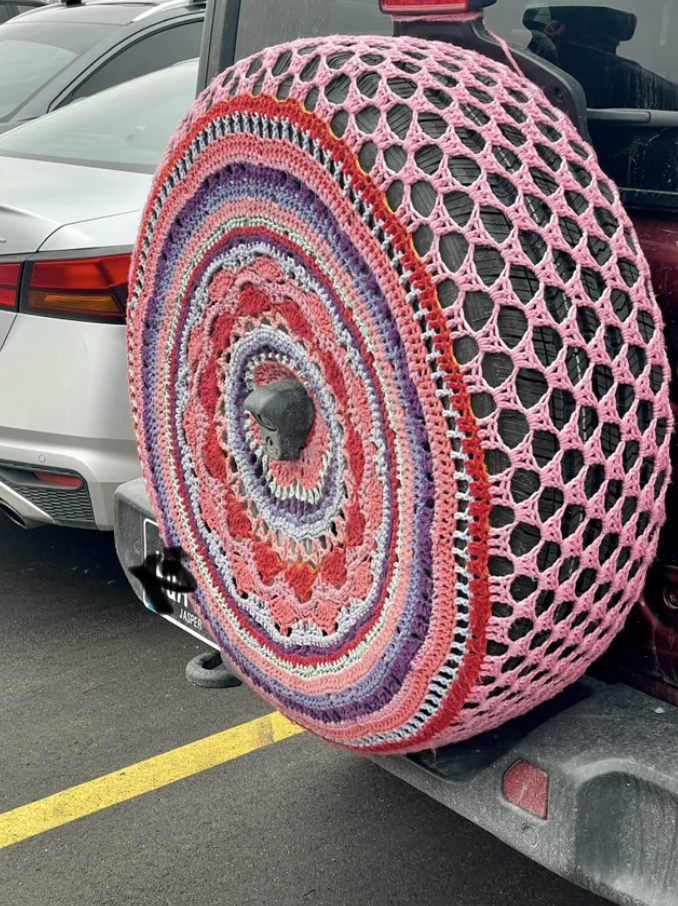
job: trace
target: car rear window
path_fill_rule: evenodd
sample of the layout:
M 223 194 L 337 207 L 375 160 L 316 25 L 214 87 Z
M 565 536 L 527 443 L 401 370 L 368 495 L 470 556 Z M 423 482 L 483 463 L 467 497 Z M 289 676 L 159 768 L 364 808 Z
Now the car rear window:
M 8 121 L 25 104 L 27 100 L 76 59 L 110 34 L 117 27 L 109 24 L 89 24 L 69 22 L 39 22 L 36 15 L 23 20 L 13 21 L 3 26 L 0 32 L 0 122 Z
M 536 3 L 523 0 L 500 0 L 485 15 L 490 29 L 572 74 L 584 87 L 590 108 L 635 108 L 678 111 L 678 0 L 570 0 L 554 4 Z
M 485 13 L 488 27 L 511 43 L 526 49 L 573 76 L 584 88 L 589 109 L 589 127 L 592 140 L 604 169 L 624 190 L 624 200 L 628 206 L 678 211 L 678 0 L 562 0 L 558 4 L 520 0 L 499 0 Z
M 236 59 L 258 52 L 265 47 L 305 37 L 315 37 L 336 34 L 366 34 L 389 35 L 394 32 L 391 18 L 380 13 L 379 0 L 288 0 L 242 0 L 236 47 Z
M 54 161 L 81 165 L 153 172 L 159 162 L 176 127 L 195 99 L 197 75 L 197 60 L 164 69 L 101 92 L 10 131 L 0 136 L 0 155 Z
M 553 4 L 536 0 L 499 0 L 485 11 L 487 27 L 512 45 L 527 50 L 574 77 L 584 88 L 588 104 L 590 134 L 604 169 L 623 188 L 626 204 L 678 211 L 678 0 L 562 0 Z M 391 18 L 380 13 L 379 0 L 242 0 L 236 45 L 236 59 L 261 51 L 264 47 L 300 38 L 337 34 L 393 34 Z

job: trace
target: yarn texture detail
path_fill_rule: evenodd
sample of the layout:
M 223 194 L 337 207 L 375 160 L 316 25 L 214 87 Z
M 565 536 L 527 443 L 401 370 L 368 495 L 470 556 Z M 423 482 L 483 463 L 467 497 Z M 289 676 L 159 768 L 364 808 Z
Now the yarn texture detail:
M 128 363 L 133 421 L 147 486 L 165 545 L 181 547 L 197 586 L 193 604 L 223 652 L 264 699 L 324 740 L 359 753 L 407 753 L 466 739 L 526 712 L 572 683 L 605 651 L 638 599 L 663 525 L 672 423 L 662 319 L 650 285 L 649 269 L 619 195 L 570 121 L 520 74 L 475 52 L 415 38 L 335 37 L 293 42 L 242 60 L 212 83 L 181 122 L 155 175 L 132 264 L 128 327 Z M 260 427 L 243 403 L 253 389 L 289 378 L 299 381 L 314 404 L 314 422 L 298 461 L 269 460 Z

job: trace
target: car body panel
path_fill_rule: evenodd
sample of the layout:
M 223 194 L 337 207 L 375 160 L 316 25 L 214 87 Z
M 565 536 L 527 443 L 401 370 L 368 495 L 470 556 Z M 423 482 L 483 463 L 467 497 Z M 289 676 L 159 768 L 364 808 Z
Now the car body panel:
M 187 22 L 203 21 L 205 4 L 199 3 L 187 3 L 173 7 L 148 3 L 135 3 L 86 4 L 78 6 L 49 5 L 23 14 L 4 24 L 6 37 L 10 35 L 9 30 L 19 22 L 23 25 L 27 21 L 52 22 L 56 23 L 67 21 L 75 26 L 90 24 L 111 24 L 111 33 L 79 56 L 22 104 L 8 122 L 0 122 L 0 134 L 58 108 L 65 103 L 72 92 L 106 62 L 134 43 L 156 32 Z
M 196 61 L 168 67 L 164 73 L 153 73 L 138 89 L 118 86 L 33 125 L 20 128 L 5 139 L 0 161 L 0 243 L 0 261 L 23 262 L 18 311 L 0 311 L 0 433 L 0 507 L 30 526 L 52 523 L 110 530 L 113 526 L 113 495 L 117 486 L 141 474 L 132 427 L 127 383 L 126 334 L 120 313 L 113 322 L 94 315 L 53 311 L 40 314 L 27 309 L 31 268 L 36 261 L 55 261 L 131 254 L 155 165 L 131 163 L 124 153 L 107 163 L 87 160 L 89 117 L 87 106 L 92 103 L 94 122 L 103 115 L 102 137 L 108 135 L 107 127 L 123 129 L 119 136 L 126 139 L 130 125 L 124 117 L 118 121 L 114 99 L 110 107 L 105 96 L 121 90 L 132 121 L 141 128 L 147 120 L 137 121 L 136 109 L 147 110 L 148 91 L 156 91 L 154 109 L 168 111 L 154 125 L 167 128 L 167 138 L 194 98 Z M 67 143 L 68 160 L 39 158 L 40 153 L 59 153 L 61 147 L 48 145 L 53 123 L 62 116 L 71 143 Z M 85 481 L 72 492 L 34 474 L 51 471 L 74 473 Z M 123 299 L 123 275 L 115 295 Z M 82 153 L 83 161 L 71 161 L 71 153 Z M 173 104 L 161 104 L 163 90 Z M 153 150 L 160 157 L 165 139 Z
M 119 485 L 138 476 L 140 469 L 131 422 L 127 382 L 125 326 L 40 316 L 21 313 L 3 313 L 0 317 L 0 387 L 13 388 L 0 396 L 0 463 L 12 463 L 75 472 L 87 482 L 96 527 L 105 531 L 113 528 L 113 495 Z M 65 227 L 53 234 L 50 248 L 78 257 L 72 242 L 77 237 L 80 249 L 105 246 L 109 252 L 112 245 L 124 239 L 128 250 L 142 212 L 138 211 Z M 13 489 L 0 482 L 0 503 L 4 503 L 32 524 L 45 524 L 53 520 L 40 518 L 30 502 L 18 497 Z
M 106 3 L 74 3 L 69 6 L 58 2 L 49 3 L 46 8 L 40 10 L 41 21 L 56 23 L 65 20 L 71 23 L 103 23 L 121 26 L 135 20 L 144 10 L 152 10 L 159 5 L 151 0 L 139 0 L 131 3 L 124 0 Z M 35 15 L 34 11 L 28 11 L 24 18 Z
M 39 247 L 46 238 L 60 225 L 58 221 L 52 220 L 47 213 L 36 213 L 8 203 L 7 198 L 0 202 L 0 239 L 3 240 L 1 246 L 3 255 L 21 255 Z M 0 162 L 0 186 L 4 181 L 2 177 L 2 165 Z
M 103 529 L 112 529 L 112 506 L 114 489 L 121 483 L 136 477 L 140 471 L 131 423 L 126 376 L 125 325 L 107 325 L 18 314 L 0 353 L 0 386 L 14 389 L 0 396 L 0 461 L 32 464 L 41 467 L 74 471 L 81 475 L 88 483 L 97 526 Z M 49 369 L 34 366 L 49 361 Z
M 0 156 L 0 238 L 5 239 L 0 248 L 2 256 L 34 253 L 57 230 L 65 225 L 99 218 L 104 210 L 108 216 L 123 214 L 140 209 L 152 178 L 148 174 L 80 166 L 39 160 Z M 134 232 L 127 234 L 127 243 L 133 242 Z
M 39 249 L 41 253 L 65 251 L 76 249 L 80 250 L 113 247 L 128 250 L 139 228 L 142 211 L 137 210 L 65 225 L 52 233 Z
M 0 311 L 0 352 L 1 352 L 5 341 L 8 335 L 16 316 L 16 313 L 12 311 Z
M 40 425 L 40 433 L 81 438 L 98 438 L 103 442 L 133 440 L 127 392 L 125 329 L 124 325 L 94 323 L 18 313 L 0 355 L 0 387 L 10 387 L 17 382 L 21 385 L 12 392 L 0 394 L 0 421 L 3 433 L 29 429 L 32 424 Z M 49 374 L 26 360 L 26 348 L 30 348 L 35 363 L 50 361 Z

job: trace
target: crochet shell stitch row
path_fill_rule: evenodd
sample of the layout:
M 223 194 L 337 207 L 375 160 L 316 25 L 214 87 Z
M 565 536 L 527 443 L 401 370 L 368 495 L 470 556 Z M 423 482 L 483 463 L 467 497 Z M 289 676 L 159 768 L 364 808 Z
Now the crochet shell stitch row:
M 280 46 L 238 63 L 204 91 L 178 129 L 154 180 L 132 266 L 128 338 L 132 410 L 145 477 L 165 544 L 182 548 L 197 584 L 194 605 L 226 656 L 261 695 L 295 721 L 328 741 L 362 753 L 399 753 L 435 747 L 481 733 L 537 705 L 577 679 L 607 647 L 641 593 L 664 517 L 671 423 L 662 319 L 649 284 L 649 270 L 618 194 L 569 120 L 549 105 L 540 90 L 507 67 L 460 48 L 408 38 L 335 37 Z M 297 462 L 269 461 L 257 422 L 242 405 L 253 389 L 289 377 L 301 382 L 314 403 L 314 426 Z

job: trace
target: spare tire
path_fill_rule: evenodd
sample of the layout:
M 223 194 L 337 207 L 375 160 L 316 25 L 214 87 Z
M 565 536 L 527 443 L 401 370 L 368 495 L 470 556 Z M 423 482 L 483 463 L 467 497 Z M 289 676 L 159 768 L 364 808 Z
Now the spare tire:
M 671 422 L 661 318 L 634 230 L 614 188 L 569 120 L 551 107 L 539 89 L 506 67 L 454 46 L 408 38 L 334 38 L 275 47 L 237 64 L 206 89 L 178 129 L 153 182 L 131 273 L 128 336 L 133 417 L 146 480 L 166 545 L 182 547 L 197 584 L 194 605 L 229 660 L 259 693 L 299 724 L 333 743 L 364 753 L 414 752 L 476 735 L 526 711 L 574 682 L 608 645 L 640 595 L 664 516 Z M 266 453 L 261 426 L 244 403 L 254 389 L 283 380 L 300 382 L 313 404 L 313 426 L 298 459 L 272 459 Z

